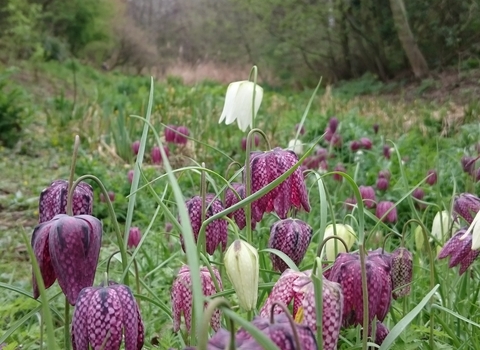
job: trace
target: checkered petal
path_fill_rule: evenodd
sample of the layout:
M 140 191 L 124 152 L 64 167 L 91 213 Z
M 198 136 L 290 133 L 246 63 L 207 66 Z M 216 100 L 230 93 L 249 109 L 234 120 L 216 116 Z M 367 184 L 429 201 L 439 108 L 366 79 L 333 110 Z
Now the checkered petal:
M 278 221 L 271 227 L 268 247 L 280 250 L 292 259 L 295 264 L 299 265 L 303 259 L 310 243 L 313 232 L 312 228 L 309 225 L 302 221 L 297 219 L 287 219 Z M 280 257 L 274 254 L 270 254 L 270 256 L 274 269 L 283 272 L 289 267 Z
M 56 180 L 41 192 L 39 200 L 39 224 L 51 220 L 55 216 L 59 214 L 66 214 L 66 210 L 68 191 L 68 181 L 64 180 Z M 91 215 L 93 208 L 93 190 L 91 186 L 84 182 L 80 182 L 75 189 L 72 200 L 72 205 L 73 215 Z
M 242 230 L 246 225 L 246 221 L 245 212 L 243 208 L 241 208 L 228 215 L 231 219 L 233 217 L 239 229 Z M 241 200 L 237 196 L 232 190 L 233 189 L 227 188 L 225 195 L 225 208 L 228 208 L 238 203 Z M 231 185 L 238 194 L 242 200 L 245 198 L 245 188 L 244 184 L 238 183 L 232 183 Z M 256 222 L 252 219 L 252 228 L 255 228 Z
M 52 264 L 54 269 L 60 286 L 67 298 L 70 304 L 74 305 L 79 293 L 83 288 L 92 286 L 98 261 L 102 236 L 102 224 L 99 220 L 92 216 L 87 215 L 71 216 L 60 214 L 53 219 L 49 234 L 49 247 Z
M 88 314 L 90 303 L 91 305 L 91 299 L 93 295 L 100 287 L 87 287 L 80 292 L 78 297 L 77 302 L 74 313 L 72 319 L 72 325 L 71 334 L 72 346 L 73 350 L 88 350 L 89 342 L 88 334 L 89 314 Z
M 49 245 L 49 235 L 50 229 L 53 223 L 49 221 L 44 223 L 43 223 L 36 226 L 32 235 L 31 244 L 40 269 L 45 288 L 49 288 L 56 281 L 56 275 L 51 260 Z M 37 281 L 35 275 L 32 270 L 33 295 L 35 299 L 39 297 L 39 291 Z
M 278 280 L 275 284 L 266 301 L 260 312 L 261 317 L 269 317 L 272 307 L 275 302 L 281 302 L 287 305 L 293 300 L 295 294 L 293 287 L 294 281 L 301 277 L 306 275 L 304 273 L 295 271 L 290 269 L 286 269 L 282 274 Z M 276 314 L 283 312 L 281 308 L 275 305 L 274 312 Z
M 407 248 L 401 247 L 395 250 L 392 254 L 392 268 L 391 272 L 393 285 L 393 298 L 396 299 L 410 294 L 410 284 L 412 280 L 413 262 L 413 258 L 411 253 Z M 408 285 L 399 289 L 397 288 L 404 286 L 404 285 Z
M 461 216 L 470 226 L 476 214 L 480 209 L 480 198 L 472 194 L 468 193 L 462 193 L 456 197 L 454 201 L 453 210 L 456 215 Z

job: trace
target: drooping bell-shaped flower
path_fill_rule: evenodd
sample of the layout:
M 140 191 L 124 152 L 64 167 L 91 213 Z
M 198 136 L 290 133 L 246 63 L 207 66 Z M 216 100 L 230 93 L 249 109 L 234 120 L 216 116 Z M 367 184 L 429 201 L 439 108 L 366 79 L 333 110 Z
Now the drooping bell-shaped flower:
M 333 236 L 337 236 L 344 240 L 347 245 L 347 249 L 351 249 L 356 240 L 356 236 L 354 230 L 350 225 L 342 224 L 328 224 L 325 230 L 324 239 Z M 325 251 L 327 260 L 331 261 L 335 260 L 338 253 L 346 252 L 345 247 L 339 240 L 335 239 L 329 239 L 325 244 Z
M 249 126 L 251 128 L 253 124 L 253 120 L 256 116 L 263 98 L 263 88 L 250 81 L 239 81 L 232 83 L 228 86 L 223 110 L 219 122 L 221 124 L 224 120 L 227 125 L 232 123 L 236 120 L 240 130 L 245 132 Z M 253 96 L 255 92 L 255 105 L 253 109 Z
M 131 227 L 129 231 L 128 239 L 127 243 L 127 247 L 130 248 L 136 248 L 140 242 L 142 237 L 140 229 L 137 227 Z
M 159 164 L 163 161 L 161 152 L 159 147 L 158 146 L 154 146 L 151 151 L 151 159 L 153 164 Z M 162 146 L 164 147 L 164 151 L 167 157 L 169 156 L 169 150 L 167 146 Z
M 410 294 L 411 287 L 410 284 L 412 282 L 413 260 L 412 253 L 407 249 L 403 247 L 399 247 L 391 253 L 391 266 L 392 286 L 393 290 L 392 295 L 394 299 L 397 299 Z
M 475 157 L 465 156 L 464 155 L 461 159 L 461 162 L 462 168 L 465 173 L 472 174 L 475 168 L 474 166 L 476 159 Z
M 270 236 L 268 246 L 270 248 L 276 249 L 281 251 L 291 258 L 296 265 L 300 264 L 304 257 L 311 240 L 313 233 L 312 228 L 306 223 L 298 219 L 290 219 L 279 220 L 270 227 Z M 289 267 L 281 258 L 275 254 L 271 253 L 270 256 L 274 269 L 281 272 L 285 271 Z
M 293 139 L 288 142 L 288 144 L 287 149 L 293 151 L 297 156 L 301 156 L 303 153 L 303 145 L 301 140 L 297 139 Z
M 389 333 L 389 331 L 388 329 L 382 322 L 378 321 L 376 322 L 375 339 L 375 344 L 380 345 L 382 345 L 383 342 Z M 369 336 L 371 336 L 371 329 L 372 327 L 370 325 L 369 332 Z
M 376 214 L 377 218 L 382 219 L 383 222 L 395 223 L 397 220 L 397 211 L 394 203 L 390 201 L 383 201 L 379 202 L 376 208 Z
M 328 128 L 332 134 L 336 133 L 338 126 L 339 122 L 338 118 L 334 117 L 331 117 L 328 124 Z
M 111 191 L 109 191 L 108 194 L 108 196 L 111 202 L 114 202 L 115 198 L 115 192 Z M 105 195 L 104 195 L 102 191 L 99 196 L 100 202 L 105 203 L 107 202 Z
M 62 214 L 56 216 L 51 220 L 38 225 L 32 235 L 31 244 L 40 268 L 41 274 L 47 289 L 57 280 L 70 305 L 74 305 L 79 293 L 83 288 L 92 286 L 98 261 L 102 236 L 102 223 L 93 216 L 87 215 L 70 216 Z M 33 275 L 33 290 L 34 298 L 38 298 L 39 292 L 35 275 Z
M 453 210 L 455 214 L 463 218 L 468 224 L 472 224 L 473 220 L 476 215 L 480 210 L 480 198 L 472 194 L 468 193 L 462 193 L 455 198 L 453 206 Z
M 173 323 L 173 328 L 174 332 L 178 332 L 180 330 L 181 318 L 182 312 L 184 319 L 187 331 L 190 331 L 191 326 L 193 299 L 192 284 L 191 280 L 190 269 L 188 265 L 184 265 L 180 270 L 172 286 L 171 293 L 171 299 Z M 213 279 L 207 267 L 200 267 L 200 273 L 203 295 L 206 296 L 210 296 L 217 293 Z M 220 311 L 216 310 L 212 316 L 211 323 L 212 328 L 216 331 L 220 328 Z M 214 267 L 212 268 L 214 275 L 220 289 L 223 290 L 222 282 L 218 270 Z
M 381 191 L 385 191 L 388 189 L 389 185 L 389 181 L 387 178 L 383 177 L 378 177 L 376 183 L 376 188 Z
M 177 126 L 173 125 L 167 125 L 164 130 L 164 133 L 165 141 L 169 143 L 175 143 L 175 138 L 177 134 L 176 132 Z
M 315 297 L 313 283 L 311 277 L 311 270 L 303 272 L 297 272 L 290 269 L 286 269 L 275 284 L 264 305 L 260 311 L 260 316 L 264 317 L 268 317 L 275 302 L 281 302 L 287 305 L 293 301 L 293 315 L 296 321 L 301 324 L 309 327 L 312 331 L 316 332 L 316 320 Z M 340 285 L 323 278 L 323 289 L 322 293 L 323 299 L 322 329 L 323 337 L 323 349 L 330 350 L 336 349 L 340 328 L 342 323 L 343 295 Z M 284 312 L 280 307 L 276 306 L 273 309 L 276 314 Z
M 236 204 L 241 200 L 245 198 L 245 185 L 241 183 L 231 183 L 231 187 L 238 193 L 236 194 L 233 190 L 228 188 L 225 193 L 225 208 L 228 208 Z M 246 222 L 245 209 L 241 208 L 228 215 L 229 217 L 234 219 L 239 229 L 242 230 L 246 226 Z M 252 229 L 256 227 L 256 222 L 252 216 Z M 238 194 L 240 198 L 236 195 Z
M 379 124 L 374 124 L 373 127 L 374 133 L 377 134 L 379 130 Z
M 256 316 L 251 323 L 269 338 L 281 350 L 314 350 L 318 349 L 315 337 L 311 329 L 304 325 L 294 324 L 295 330 L 297 334 L 301 349 L 298 349 L 293 331 L 292 326 L 286 314 L 282 313 L 273 316 L 273 323 L 270 323 L 269 317 Z M 262 350 L 264 349 L 245 329 L 240 328 L 235 335 L 235 348 L 239 350 Z M 228 349 L 231 337 L 230 332 L 224 329 L 220 329 L 208 342 L 207 346 L 207 350 L 223 350 Z
M 218 218 L 206 226 L 205 234 L 206 250 L 208 254 L 213 254 L 218 245 L 221 245 L 223 252 L 226 248 L 227 240 L 227 221 Z M 196 196 L 186 202 L 186 205 L 195 239 L 197 241 L 202 223 L 202 197 Z M 207 194 L 206 196 L 205 211 L 206 209 L 205 218 L 206 219 L 220 212 L 224 209 L 221 201 L 212 194 Z M 183 236 L 180 235 L 182 247 L 185 250 L 183 243 Z
M 384 145 L 382 150 L 383 154 L 383 155 L 386 159 L 390 159 L 391 155 L 391 149 L 389 145 Z
M 365 186 L 361 185 L 360 187 L 359 185 L 359 191 L 365 206 L 366 207 L 370 209 L 375 207 L 376 203 L 376 197 L 374 188 L 371 186 Z
M 431 235 L 442 244 L 445 242 L 445 239 L 450 236 L 452 223 L 452 219 L 450 213 L 446 210 L 442 211 L 439 211 L 435 216 L 432 224 Z
M 174 142 L 177 144 L 185 145 L 188 141 L 188 137 L 190 134 L 190 133 L 189 129 L 185 126 L 178 126 L 176 129 L 176 133 L 174 138 Z
M 144 327 L 138 305 L 129 287 L 121 284 L 110 282 L 108 286 L 104 287 L 88 287 L 83 289 L 78 296 L 76 307 L 73 315 L 72 322 L 71 337 L 73 350 L 86 350 L 90 349 L 97 350 L 119 350 L 124 339 L 124 350 L 138 350 L 143 348 L 144 340 Z
M 361 275 L 360 257 L 358 253 L 340 253 L 336 259 L 328 275 L 328 279 L 341 285 L 344 297 L 343 318 L 343 325 L 347 327 L 351 325 L 363 324 L 363 299 Z M 368 318 L 370 323 L 376 316 L 379 321 L 383 321 L 388 312 L 391 302 L 392 294 L 391 259 L 388 254 L 375 252 L 369 253 L 366 257 L 365 265 L 367 278 L 368 304 Z
M 134 172 L 134 170 L 129 170 L 127 174 L 127 177 L 130 184 L 133 182 Z
M 39 200 L 39 224 L 50 220 L 56 215 L 61 214 L 66 214 L 67 199 L 68 193 L 68 181 L 60 179 L 52 182 L 49 187 L 46 188 L 41 192 Z M 82 181 L 75 188 L 72 200 L 72 209 L 74 215 L 91 215 L 93 208 L 93 190 L 90 185 Z
M 363 148 L 369 150 L 372 148 L 372 142 L 369 138 L 365 137 L 361 138 L 359 139 L 361 140 L 359 140 L 362 147 Z
M 295 127 L 295 133 L 298 132 L 299 132 L 299 134 L 303 136 L 305 133 L 305 129 L 304 125 L 296 124 Z
M 258 147 L 260 143 L 260 138 L 258 134 L 256 132 L 253 138 L 253 145 L 256 147 Z M 243 151 L 246 151 L 247 142 L 247 138 L 245 136 L 241 141 L 241 147 Z
M 353 140 L 350 144 L 350 148 L 352 152 L 356 152 L 356 151 L 360 150 L 361 146 L 362 146 L 360 142 L 361 141 L 355 140 Z
M 437 171 L 434 169 L 430 169 L 432 170 L 428 170 L 427 175 L 426 183 L 432 186 L 436 184 L 437 182 Z
M 443 259 L 450 256 L 449 267 L 451 268 L 459 264 L 460 264 L 460 268 L 459 273 L 461 275 L 467 270 L 480 253 L 480 250 L 472 250 L 472 234 L 464 235 L 467 231 L 467 227 L 465 227 L 460 229 L 455 233 L 453 237 L 448 240 L 441 250 L 438 256 L 439 259 Z
M 237 295 L 240 307 L 247 311 L 253 310 L 255 308 L 258 296 L 259 262 L 259 258 L 257 249 L 243 240 L 237 239 L 230 246 L 225 253 L 224 258 L 224 266 L 229 279 L 230 280 Z
M 305 181 L 300 168 L 296 168 L 294 172 L 275 188 L 257 200 L 252 203 L 252 216 L 257 223 L 261 220 L 265 212 L 275 211 L 280 218 L 285 219 L 289 210 L 293 207 L 300 209 L 302 208 L 308 212 L 310 209 Z M 257 192 L 282 175 L 295 165 L 299 161 L 294 152 L 282 149 L 278 147 L 268 152 L 253 152 L 250 159 L 251 175 L 252 193 Z
M 339 172 L 346 172 L 346 169 L 344 165 L 340 163 L 339 163 L 335 166 L 334 171 Z M 333 174 L 333 178 L 335 181 L 342 182 L 343 180 L 343 176 L 339 174 Z

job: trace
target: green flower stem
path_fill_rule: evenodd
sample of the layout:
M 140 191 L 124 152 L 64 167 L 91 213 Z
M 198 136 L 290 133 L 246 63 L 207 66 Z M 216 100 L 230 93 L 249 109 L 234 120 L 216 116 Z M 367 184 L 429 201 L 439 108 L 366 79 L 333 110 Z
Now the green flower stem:
M 70 350 L 71 346 L 70 327 L 70 305 L 66 297 L 65 296 L 65 300 L 64 321 L 64 347 L 66 350 Z
M 199 331 L 199 335 L 198 350 L 207 350 L 208 340 L 208 328 L 212 317 L 214 312 L 221 307 L 231 309 L 230 305 L 226 299 L 222 298 L 218 298 L 209 302 L 205 310 L 203 317 L 203 321 L 200 327 Z M 233 318 L 229 318 L 230 338 L 230 342 L 228 348 L 225 350 L 235 350 L 235 328 Z
M 319 257 L 315 257 L 314 265 L 311 277 L 313 284 L 314 288 L 315 300 L 318 300 L 315 304 L 316 314 L 316 334 L 317 344 L 319 349 L 323 349 L 323 285 L 322 262 Z
M 430 244 L 428 244 L 428 239 L 427 230 L 422 221 L 415 219 L 411 219 L 405 223 L 403 230 L 402 237 L 402 246 L 404 246 L 405 228 L 408 224 L 413 223 L 417 223 L 422 229 L 422 235 L 423 233 L 426 248 L 429 259 L 430 271 L 430 287 L 432 291 L 435 286 L 435 273 L 434 258 L 432 250 Z M 429 340 L 431 350 L 434 348 L 434 308 L 430 307 L 430 335 Z M 433 304 L 433 300 L 431 298 L 429 301 L 430 306 L 434 305 Z
M 317 251 L 317 257 L 320 258 L 320 255 L 323 250 L 324 247 L 327 242 L 332 239 L 338 240 L 342 243 L 345 248 L 346 252 L 348 252 L 349 251 L 348 246 L 345 240 L 340 237 L 341 236 L 333 235 L 335 236 L 330 236 L 324 239 L 320 245 L 319 244 L 319 248 Z M 315 275 L 315 270 L 316 266 L 314 263 L 314 268 L 313 272 Z
M 253 77 L 253 81 L 254 85 L 252 100 L 252 117 L 251 126 L 252 130 L 254 128 L 255 116 L 255 103 L 256 91 L 257 81 L 258 69 L 256 65 L 254 65 L 251 70 L 249 76 L 249 81 L 251 81 Z
M 203 170 L 201 172 L 201 190 L 200 188 L 202 202 L 201 209 L 201 222 L 203 223 L 205 220 L 207 207 L 206 202 L 206 180 L 205 171 Z M 197 250 L 199 255 L 206 254 L 206 230 L 202 231 L 200 231 L 198 236 L 197 239 Z M 201 165 L 202 169 L 206 169 L 205 168 L 205 164 L 203 162 Z
M 75 171 L 76 163 L 80 141 L 80 139 L 78 135 L 75 136 L 73 155 L 72 156 L 72 161 L 69 178 L 68 182 L 67 201 L 66 213 L 70 216 L 73 216 L 73 212 L 72 205 L 73 195 L 75 187 L 73 185 L 72 187 Z
M 292 329 L 292 332 L 294 336 L 294 340 L 296 347 L 294 348 L 298 349 L 302 349 L 302 347 L 299 338 L 296 326 L 291 314 L 288 308 L 284 303 L 276 301 L 272 305 L 270 311 L 270 324 L 274 324 L 274 310 L 275 306 L 279 306 L 287 317 L 289 322 Z
M 123 238 L 121 232 L 112 203 L 110 199 L 107 191 L 100 179 L 95 176 L 91 175 L 83 175 L 77 179 L 73 185 L 73 189 L 82 181 L 86 179 L 90 179 L 97 183 L 105 197 L 107 204 L 108 209 L 115 231 L 117 238 L 117 243 L 120 251 L 122 262 L 122 267 L 124 272 L 127 268 L 127 256 L 126 247 L 123 242 Z M 123 283 L 128 286 L 129 280 L 128 274 L 126 274 Z
M 209 261 L 205 255 L 205 254 L 200 253 L 200 257 L 209 271 L 210 274 L 214 283 L 215 288 L 217 292 L 217 293 L 222 291 L 217 280 L 216 276 L 213 271 L 212 267 Z

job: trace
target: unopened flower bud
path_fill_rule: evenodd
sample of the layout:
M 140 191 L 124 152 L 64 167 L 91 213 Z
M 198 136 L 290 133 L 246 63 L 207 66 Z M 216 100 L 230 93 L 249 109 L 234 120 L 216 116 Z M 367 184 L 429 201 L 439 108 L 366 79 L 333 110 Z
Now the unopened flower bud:
M 432 186 L 437 183 L 437 171 L 435 170 L 429 170 L 427 174 L 427 176 L 426 183 Z
M 350 225 L 338 224 L 335 225 L 335 230 L 334 229 L 334 225 L 332 223 L 326 227 L 324 235 L 324 239 L 335 235 L 343 239 L 347 245 L 347 248 L 350 249 L 353 245 L 356 239 L 356 237 L 353 229 Z M 331 239 L 325 244 L 325 248 L 327 260 L 331 261 L 335 260 L 337 254 L 342 252 L 346 252 L 344 245 L 339 240 L 335 239 Z
M 127 244 L 128 248 L 136 248 L 140 242 L 141 238 L 141 232 L 139 228 L 137 227 L 131 227 L 129 231 L 129 234 Z
M 251 245 L 244 241 L 237 239 L 230 246 L 227 250 L 224 257 L 224 264 L 228 276 L 238 297 L 239 305 L 247 311 L 253 310 L 255 308 L 258 296 L 259 262 L 258 251 Z

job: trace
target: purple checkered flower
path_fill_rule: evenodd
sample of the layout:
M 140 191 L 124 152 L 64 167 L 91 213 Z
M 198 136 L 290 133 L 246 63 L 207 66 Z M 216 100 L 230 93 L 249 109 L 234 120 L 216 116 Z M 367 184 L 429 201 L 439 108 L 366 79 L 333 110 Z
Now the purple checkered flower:
M 332 133 L 333 135 L 337 130 L 339 122 L 338 118 L 334 117 L 331 117 L 328 124 L 328 128 Z
M 344 297 L 343 312 L 342 317 L 344 326 L 347 327 L 352 325 L 363 324 L 363 303 L 361 274 L 360 257 L 358 253 L 340 253 L 334 263 L 328 275 L 328 279 L 341 285 Z M 370 323 L 375 316 L 379 321 L 383 321 L 389 309 L 391 301 L 392 295 L 391 258 L 388 254 L 377 251 L 370 252 L 366 257 L 365 265 L 367 277 L 368 303 L 368 317 Z
M 110 282 L 108 287 L 88 287 L 83 289 L 78 296 L 76 307 L 73 315 L 72 322 L 71 337 L 73 350 L 87 350 L 91 347 L 93 349 L 116 350 L 120 349 L 123 338 L 124 340 L 124 350 L 139 350 L 143 348 L 144 340 L 144 326 L 141 317 L 138 305 L 129 287 L 127 286 Z
M 173 322 L 173 328 L 174 332 L 178 332 L 180 329 L 181 318 L 182 312 L 187 331 L 189 332 L 191 328 L 193 297 L 190 269 L 188 265 L 184 265 L 180 270 L 172 286 L 171 293 L 171 298 Z M 207 267 L 200 267 L 200 275 L 202 286 L 203 296 L 210 296 L 217 293 L 213 279 Z M 211 321 L 212 328 L 217 332 L 220 327 L 220 311 L 216 310 L 213 315 Z M 216 279 L 221 290 L 223 289 L 222 282 L 218 270 L 214 267 L 212 267 Z
M 315 297 L 313 283 L 311 277 L 311 270 L 303 272 L 297 272 L 290 269 L 286 269 L 275 284 L 272 290 L 260 312 L 260 316 L 264 317 L 268 317 L 275 302 L 281 302 L 287 305 L 293 301 L 293 314 L 296 321 L 301 324 L 309 327 L 312 331 L 316 332 L 316 324 Z M 340 285 L 323 278 L 323 312 L 322 319 L 323 349 L 330 350 L 336 349 L 340 328 L 342 323 L 343 295 Z M 274 314 L 282 313 L 281 307 L 274 306 Z
M 68 193 L 68 181 L 64 180 L 56 180 L 41 192 L 39 200 L 39 223 L 41 223 L 49 221 L 59 214 L 66 214 L 67 199 Z M 80 182 L 75 188 L 72 200 L 73 215 L 91 215 L 93 208 L 93 190 L 91 186 L 84 182 Z
M 82 289 L 93 285 L 100 250 L 102 235 L 102 223 L 93 216 L 87 215 L 70 216 L 61 214 L 56 216 L 51 220 L 38 225 L 32 235 L 31 244 L 39 265 L 45 288 L 49 288 L 57 279 L 60 286 L 70 304 L 74 305 L 79 293 Z M 38 298 L 39 292 L 35 275 L 33 275 L 33 284 L 34 298 Z
M 169 143 L 175 143 L 175 138 L 177 134 L 176 132 L 177 128 L 177 126 L 173 125 L 167 125 L 164 130 L 164 133 L 165 141 Z
M 391 266 L 392 286 L 393 290 L 392 295 L 394 299 L 397 299 L 410 294 L 411 287 L 410 284 L 412 282 L 413 260 L 412 253 L 407 249 L 403 247 L 399 247 L 391 253 Z
M 301 171 L 298 167 L 292 174 L 279 185 L 256 201 L 252 202 L 252 217 L 257 222 L 261 221 L 264 213 L 267 212 L 275 211 L 279 217 L 283 219 L 287 217 L 288 211 L 293 207 L 298 209 L 302 208 L 309 213 L 310 209 L 305 181 Z M 252 152 L 250 161 L 251 175 L 252 193 L 257 192 L 282 175 L 297 163 L 298 159 L 294 152 L 281 149 L 279 147 L 267 152 Z
M 394 203 L 390 201 L 382 201 L 377 204 L 376 210 L 376 214 L 377 218 L 382 219 L 383 222 L 395 223 L 397 220 L 397 211 Z M 384 218 L 384 216 L 388 211 L 388 213 Z
M 228 188 L 225 193 L 225 208 L 228 208 L 236 204 L 241 200 L 245 198 L 245 185 L 241 183 L 232 183 L 231 185 L 237 194 L 233 190 Z M 234 219 L 239 229 L 242 230 L 246 225 L 246 221 L 245 212 L 243 208 L 241 208 L 228 215 L 229 217 Z M 252 230 L 256 225 L 255 219 L 254 221 L 252 217 Z M 238 194 L 240 198 L 237 195 Z
M 158 146 L 154 146 L 151 151 L 151 159 L 153 164 L 159 164 L 163 161 L 161 152 L 159 147 Z M 165 153 L 168 158 L 169 155 L 169 150 L 167 146 L 163 146 L 164 150 Z
M 220 243 L 223 252 L 226 249 L 227 239 L 227 221 L 221 219 L 217 219 L 207 225 L 205 233 L 206 249 L 207 253 L 212 255 L 217 247 Z M 202 197 L 196 196 L 186 202 L 186 205 L 195 239 L 197 241 L 202 223 Z M 224 210 L 222 202 L 212 194 L 207 194 L 206 197 L 205 219 L 206 219 Z M 183 236 L 180 236 L 183 250 L 186 251 L 183 242 Z
M 436 184 L 437 182 L 437 171 L 433 169 L 429 170 L 428 169 L 426 183 L 432 186 Z
M 462 193 L 455 198 L 453 208 L 454 213 L 458 216 L 462 217 L 469 225 L 472 224 L 474 218 L 480 209 L 480 198 L 472 194 L 468 193 Z
M 463 237 L 467 231 L 467 227 L 463 227 L 456 232 L 453 237 L 449 239 L 440 252 L 438 256 L 439 259 L 443 259 L 450 256 L 449 267 L 450 268 L 454 267 L 460 264 L 460 268 L 459 273 L 461 275 L 467 270 L 480 253 L 480 250 L 472 250 L 472 233 L 468 234 L 464 239 Z
M 365 206 L 366 207 L 370 209 L 375 207 L 376 203 L 376 197 L 374 188 L 371 186 L 361 186 L 363 185 L 359 186 L 359 190 L 364 204 Z
M 381 345 L 389 333 L 389 331 L 388 329 L 382 322 L 378 321 L 376 323 L 375 342 L 377 345 Z M 369 336 L 371 336 L 371 329 L 372 327 L 370 325 L 369 332 Z
M 138 155 L 140 145 L 140 141 L 136 140 L 138 141 L 134 141 L 131 146 L 132 151 L 134 155 Z
M 369 150 L 372 148 L 372 142 L 369 138 L 365 137 L 361 138 L 359 139 L 361 140 L 359 140 L 362 147 L 363 148 Z
M 307 224 L 301 220 L 288 218 L 288 219 L 278 221 L 271 226 L 268 247 L 280 250 L 281 251 L 291 258 L 296 265 L 300 264 L 304 257 L 311 240 L 313 232 L 312 228 Z M 285 271 L 288 267 L 286 263 L 278 256 L 272 253 L 270 256 L 274 269 L 281 272 Z
M 174 142 L 177 144 L 185 145 L 188 141 L 188 137 L 190 134 L 189 130 L 187 127 L 183 126 L 179 126 L 176 128 L 176 132 Z
M 127 247 L 130 248 L 136 248 L 140 242 L 141 240 L 141 232 L 139 228 L 137 227 L 131 227 L 129 231 L 129 234 L 127 243 Z
M 389 185 L 389 181 L 387 178 L 383 177 L 378 177 L 377 180 L 376 184 L 376 188 L 381 191 L 385 191 L 388 189 Z

